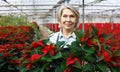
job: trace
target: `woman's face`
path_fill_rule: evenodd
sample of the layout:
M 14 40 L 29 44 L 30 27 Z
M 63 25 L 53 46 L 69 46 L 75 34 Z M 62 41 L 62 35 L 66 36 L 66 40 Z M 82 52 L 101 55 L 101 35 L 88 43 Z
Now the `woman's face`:
M 62 13 L 60 22 L 61 24 L 62 29 L 70 30 L 75 28 L 74 27 L 76 22 L 76 16 L 71 10 L 66 8 L 67 9 L 64 9 Z

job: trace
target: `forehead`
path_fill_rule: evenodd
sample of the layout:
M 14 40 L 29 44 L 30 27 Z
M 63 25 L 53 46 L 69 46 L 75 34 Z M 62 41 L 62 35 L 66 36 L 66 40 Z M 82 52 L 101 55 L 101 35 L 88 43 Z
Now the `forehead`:
M 75 15 L 74 11 L 68 8 L 65 8 L 63 9 L 61 14 L 65 14 L 63 13 L 70 14 L 74 14 Z

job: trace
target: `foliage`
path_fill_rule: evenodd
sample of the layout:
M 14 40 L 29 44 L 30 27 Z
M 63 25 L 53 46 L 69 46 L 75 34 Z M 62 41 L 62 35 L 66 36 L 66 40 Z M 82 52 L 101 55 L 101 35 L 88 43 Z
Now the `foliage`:
M 19 16 L 12 15 L 9 15 L 5 16 L 0 16 L 0 26 L 30 26 L 30 24 L 27 18 L 27 17 L 21 15 Z
M 7 71 L 11 72 L 15 71 L 24 72 L 109 72 L 107 71 L 115 72 L 119 72 L 120 68 L 120 50 L 113 49 L 112 50 L 110 45 L 109 45 L 111 41 L 110 42 L 111 35 L 106 34 L 99 32 L 96 28 L 92 26 L 89 30 L 84 33 L 81 31 L 80 30 L 76 31 L 75 32 L 75 33 L 77 37 L 77 41 L 72 42 L 72 44 L 70 45 L 66 45 L 69 47 L 67 48 L 63 48 L 65 44 L 65 42 L 59 42 L 55 44 L 53 44 L 49 42 L 49 38 L 47 39 L 36 41 L 34 41 L 30 44 L 22 44 L 16 45 L 16 47 L 9 45 L 11 44 L 1 45 L 0 48 L 0 71 L 2 72 Z

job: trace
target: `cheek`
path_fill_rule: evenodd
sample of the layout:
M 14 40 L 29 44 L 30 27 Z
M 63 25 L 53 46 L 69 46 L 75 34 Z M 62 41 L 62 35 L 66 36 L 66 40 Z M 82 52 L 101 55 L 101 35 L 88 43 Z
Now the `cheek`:
M 76 17 L 74 20 L 73 18 L 73 22 L 76 23 L 77 21 Z
M 66 21 L 62 18 L 61 17 L 60 24 L 62 24 Z

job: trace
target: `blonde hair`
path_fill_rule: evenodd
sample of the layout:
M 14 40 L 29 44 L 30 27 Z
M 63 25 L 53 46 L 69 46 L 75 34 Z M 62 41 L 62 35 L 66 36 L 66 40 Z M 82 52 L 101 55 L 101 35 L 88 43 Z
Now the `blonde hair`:
M 75 19 L 77 19 L 75 25 L 76 28 L 79 22 L 79 13 L 77 9 L 69 4 L 64 4 L 60 6 L 57 10 L 57 19 L 59 23 L 60 21 L 63 10 L 67 8 L 68 9 L 69 9 L 74 13 L 77 18 Z

